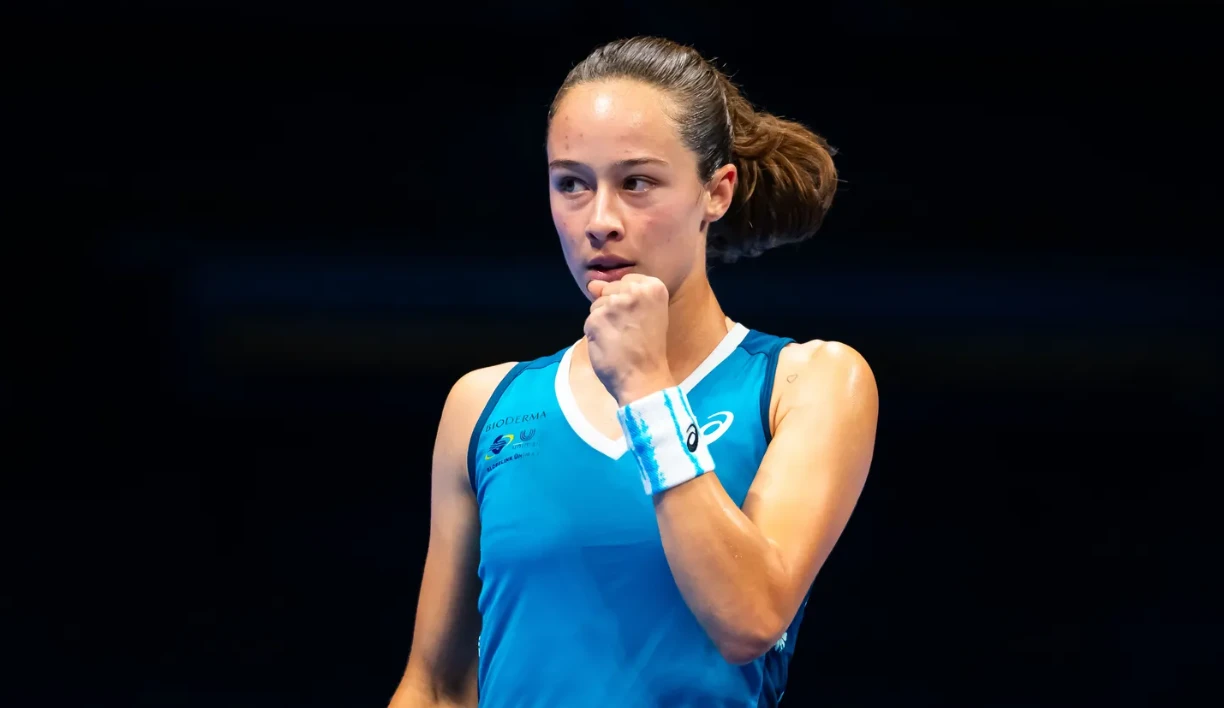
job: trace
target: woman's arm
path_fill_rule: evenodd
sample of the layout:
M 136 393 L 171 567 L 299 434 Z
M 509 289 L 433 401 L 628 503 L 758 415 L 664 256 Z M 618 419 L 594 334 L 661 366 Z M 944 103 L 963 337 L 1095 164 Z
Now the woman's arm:
M 443 408 L 435 444 L 432 470 L 430 538 L 419 597 L 412 645 L 405 672 L 390 702 L 390 708 L 422 708 L 428 706 L 477 706 L 476 673 L 480 618 L 477 610 L 479 546 L 479 520 L 476 500 L 468 478 L 467 449 L 473 427 L 494 389 L 514 364 L 508 363 L 471 372 L 455 383 Z
M 815 577 L 844 528 L 863 488 L 873 454 L 879 398 L 872 372 L 859 353 L 840 343 L 812 342 L 782 351 L 776 377 L 778 393 L 775 432 L 741 510 L 727 495 L 715 473 L 708 473 L 656 495 L 655 508 L 666 555 L 682 596 L 729 662 L 745 664 L 767 652 L 787 629 Z

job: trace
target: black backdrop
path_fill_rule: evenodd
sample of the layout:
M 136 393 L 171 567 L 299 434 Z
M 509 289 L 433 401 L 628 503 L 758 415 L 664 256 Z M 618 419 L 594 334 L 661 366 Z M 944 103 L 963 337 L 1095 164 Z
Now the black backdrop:
M 873 363 L 883 397 L 876 460 L 856 515 L 816 583 L 785 702 L 797 705 L 1167 705 L 1196 702 L 1218 650 L 1220 620 L 1209 583 L 1218 555 L 1203 542 L 1211 519 L 1209 426 L 1220 386 L 1214 215 L 1220 188 L 1210 65 L 1216 54 L 1207 5 L 1025 6 L 920 10 L 879 0 L 795 9 L 724 3 L 682 8 L 643 2 L 503 8 L 304 3 L 53 3 L 6 11 L 12 58 L 11 310 L 4 395 L 9 444 L 3 492 L 5 704 L 153 706 L 386 705 L 408 654 L 428 525 L 428 459 L 447 387 L 468 368 L 549 354 L 579 337 L 585 303 L 564 268 L 548 214 L 543 149 L 544 111 L 567 69 L 600 41 L 649 32 L 692 43 L 725 66 L 758 106 L 806 122 L 837 146 L 844 185 L 819 239 L 711 273 L 729 315 L 766 332 L 850 342 Z

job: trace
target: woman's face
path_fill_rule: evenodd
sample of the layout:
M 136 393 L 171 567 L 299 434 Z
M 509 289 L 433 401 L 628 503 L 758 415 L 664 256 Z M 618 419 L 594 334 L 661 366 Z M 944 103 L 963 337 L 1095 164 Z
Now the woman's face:
M 700 180 L 695 154 L 685 146 L 667 113 L 676 111 L 668 96 L 654 87 L 632 80 L 613 80 L 575 86 L 563 98 L 550 125 L 547 142 L 551 210 L 570 272 L 590 299 L 587 284 L 593 280 L 616 280 L 630 271 L 659 278 L 673 295 L 695 273 L 705 278 L 706 226 L 726 213 L 734 188 L 735 166 L 722 166 L 708 184 Z

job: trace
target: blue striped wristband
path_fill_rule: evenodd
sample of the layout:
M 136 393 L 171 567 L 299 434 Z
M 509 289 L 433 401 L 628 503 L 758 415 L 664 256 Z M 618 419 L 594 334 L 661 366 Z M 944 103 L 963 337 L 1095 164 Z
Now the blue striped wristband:
M 653 495 L 714 470 L 715 466 L 686 396 L 680 387 L 676 386 L 662 390 L 620 408 L 618 415 L 629 449 L 637 460 L 646 493 Z

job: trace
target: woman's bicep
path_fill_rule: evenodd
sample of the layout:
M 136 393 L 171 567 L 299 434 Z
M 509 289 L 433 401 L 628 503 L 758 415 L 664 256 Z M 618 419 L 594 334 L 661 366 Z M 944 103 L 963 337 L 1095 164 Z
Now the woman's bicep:
M 872 371 L 857 352 L 837 342 L 796 352 L 801 359 L 783 373 L 789 389 L 787 406 L 743 505 L 743 511 L 777 548 L 788 572 L 788 603 L 796 608 L 844 529 L 863 488 L 873 456 L 878 410 L 878 394 Z
M 480 621 L 478 610 L 479 517 L 476 499 L 469 482 L 466 455 L 471 432 L 491 393 L 511 365 L 502 365 L 469 373 L 454 385 L 444 407 L 433 452 L 430 497 L 430 534 L 418 600 L 411 651 L 401 691 L 423 690 L 436 700 L 474 704 L 476 663 Z
M 479 547 L 479 527 L 475 501 L 471 493 L 460 488 L 453 470 L 435 468 L 434 489 L 431 493 L 431 512 L 430 535 L 418 600 L 408 671 L 411 679 L 422 683 L 435 696 L 456 698 L 465 695 L 474 679 L 480 621 L 477 608 Z

